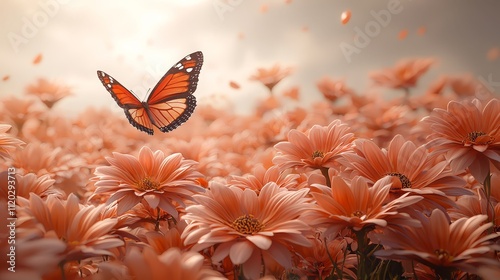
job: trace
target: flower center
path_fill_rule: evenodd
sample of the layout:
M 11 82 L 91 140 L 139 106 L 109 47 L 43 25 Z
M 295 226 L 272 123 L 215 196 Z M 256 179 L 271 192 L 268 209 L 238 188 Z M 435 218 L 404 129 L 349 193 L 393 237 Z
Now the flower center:
M 244 215 L 237 218 L 232 224 L 232 228 L 233 228 L 239 232 L 245 234 L 251 234 L 256 233 L 262 230 L 263 226 L 258 219 L 256 219 L 253 215 L 249 214 L 250 215 Z
M 350 215 L 353 216 L 360 218 L 365 215 L 364 214 L 362 211 L 358 210 L 354 212 Z
M 395 172 L 391 172 L 391 173 L 386 174 L 390 176 L 398 177 L 401 183 L 403 189 L 404 188 L 411 188 L 412 185 L 410 180 L 403 174 Z
M 147 177 L 145 178 L 144 178 L 136 184 L 138 188 L 139 189 L 143 191 L 153 190 L 157 190 L 159 186 L 159 183 L 155 182 L 155 181 L 148 177 Z
M 494 137 L 490 136 L 483 132 L 479 131 L 472 131 L 474 132 L 469 132 L 463 141 L 462 141 L 464 145 L 468 146 L 473 145 L 487 145 L 492 143 L 494 139 Z
M 324 157 L 324 153 L 318 150 L 317 150 L 313 152 L 312 157 L 313 159 L 319 157 L 323 158 Z
M 444 249 L 436 249 L 434 252 L 437 257 L 440 261 L 445 262 L 449 261 L 451 257 L 448 251 Z

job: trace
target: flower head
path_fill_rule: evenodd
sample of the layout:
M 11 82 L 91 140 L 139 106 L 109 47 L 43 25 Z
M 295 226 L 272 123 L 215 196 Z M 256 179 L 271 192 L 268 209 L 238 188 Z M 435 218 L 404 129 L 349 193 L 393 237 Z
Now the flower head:
M 37 84 L 30 85 L 25 89 L 28 94 L 34 95 L 40 98 L 40 99 L 48 108 L 52 108 L 56 103 L 65 97 L 71 95 L 70 88 L 66 86 L 60 85 L 50 82 L 42 78 L 37 81 Z
M 204 258 L 201 254 L 194 252 L 182 252 L 177 248 L 172 248 L 159 255 L 150 248 L 145 248 L 141 253 L 138 248 L 134 247 L 126 255 L 124 262 L 128 268 L 130 276 L 134 279 L 146 279 L 157 280 L 166 279 L 166 274 L 168 279 L 175 280 L 182 280 L 186 279 L 199 280 L 209 279 L 214 280 L 221 280 L 225 279 L 221 274 L 204 264 Z
M 149 207 L 154 208 L 158 207 L 171 215 L 176 219 L 179 217 L 174 202 L 184 207 L 184 200 L 191 199 L 192 195 L 203 190 L 198 184 L 197 179 L 203 176 L 194 169 L 195 161 L 183 159 L 182 155 L 178 153 L 166 156 L 159 150 L 153 153 L 149 147 L 144 146 L 140 151 L 138 158 L 127 154 L 113 153 L 114 156 L 106 158 L 112 166 L 103 166 L 96 168 L 94 180 L 97 180 L 95 194 L 105 194 L 110 196 L 108 200 L 108 205 L 115 201 L 117 202 L 118 212 L 119 216 L 139 203 L 146 203 Z
M 258 195 L 251 189 L 241 189 L 237 187 L 229 187 L 219 184 L 212 184 L 211 189 L 204 194 L 194 195 L 197 204 L 186 207 L 186 214 L 182 217 L 189 222 L 182 235 L 185 244 L 195 244 L 193 250 L 201 250 L 216 244 L 216 248 L 212 257 L 212 262 L 218 262 L 229 256 L 231 262 L 235 265 L 241 265 L 245 277 L 252 279 L 257 279 L 262 269 L 261 260 L 266 257 L 270 257 L 286 268 L 290 268 L 292 264 L 292 257 L 289 247 L 295 244 L 309 247 L 310 243 L 304 235 L 309 227 L 301 218 L 304 213 L 312 207 L 306 198 L 307 190 L 290 191 L 271 182 L 265 185 Z
M 25 175 L 18 174 L 14 175 L 15 179 L 16 195 L 19 197 L 23 197 L 29 200 L 30 193 L 36 194 L 42 198 L 45 198 L 51 195 L 61 198 L 63 196 L 62 192 L 58 189 L 54 187 L 55 180 L 50 178 L 48 174 L 37 176 L 33 173 L 29 173 Z M 8 182 L 8 172 L 0 172 L 0 178 L 1 182 Z M 1 188 L 0 193 L 7 191 L 7 188 Z M 6 193 L 4 197 L 7 197 Z
M 258 68 L 257 73 L 251 76 L 249 80 L 254 80 L 259 81 L 268 88 L 271 92 L 275 85 L 279 83 L 283 79 L 291 74 L 293 68 L 289 67 L 283 68 L 278 65 L 274 65 L 271 69 L 262 68 Z
M 391 187 L 390 178 L 386 177 L 378 181 L 370 188 L 365 179 L 361 177 L 354 177 L 349 186 L 339 175 L 332 178 L 332 187 L 328 188 L 320 185 L 312 185 L 322 190 L 322 192 L 313 192 L 311 193 L 317 203 L 318 207 L 317 211 L 309 212 L 307 219 L 313 221 L 316 226 L 327 228 L 325 235 L 339 232 L 345 228 L 352 229 L 358 231 L 376 226 L 381 227 L 385 227 L 390 224 L 399 226 L 408 225 L 410 226 L 415 225 L 407 215 L 398 213 L 398 209 L 411 205 L 419 201 L 422 197 L 408 197 L 405 195 L 388 203 L 385 203 Z
M 449 101 L 447 110 L 441 109 L 435 109 L 430 116 L 423 119 L 424 124 L 427 124 L 430 132 L 429 138 L 431 139 L 427 146 L 437 153 L 442 153 L 446 155 L 447 159 L 451 161 L 451 167 L 459 173 L 467 167 L 471 174 L 475 177 L 478 182 L 482 183 L 490 172 L 490 162 L 500 169 L 500 101 L 497 99 L 492 99 L 485 105 L 477 99 L 470 101 Z
M 315 125 L 310 129 L 308 133 L 303 133 L 297 130 L 291 130 L 288 135 L 288 141 L 279 143 L 274 146 L 279 153 L 273 160 L 273 163 L 277 164 L 281 169 L 296 168 L 303 170 L 326 168 L 334 167 L 341 153 L 349 150 L 354 137 L 352 133 L 348 133 L 349 127 L 339 120 L 335 120 L 327 126 L 323 126 Z
M 272 182 L 276 183 L 278 186 L 283 187 L 289 189 L 293 189 L 297 188 L 299 175 L 297 174 L 288 174 L 281 172 L 277 166 L 273 166 L 266 170 L 261 164 L 253 169 L 253 174 L 249 174 L 245 176 L 233 176 L 228 182 L 229 184 L 243 188 L 250 188 L 258 193 L 267 183 Z
M 123 245 L 123 241 L 110 234 L 111 231 L 117 222 L 117 218 L 108 218 L 101 216 L 105 209 L 105 205 L 96 206 L 84 206 L 79 203 L 77 197 L 71 193 L 66 200 L 61 200 L 52 195 L 47 197 L 45 201 L 35 194 L 31 194 L 29 199 L 21 203 L 19 213 L 19 220 L 24 221 L 19 227 L 19 232 L 20 237 L 30 236 L 33 232 L 42 234 L 47 238 L 55 238 L 61 240 L 65 243 L 66 247 L 63 253 L 65 261 L 69 261 L 82 260 L 91 257 L 102 256 L 104 255 L 115 256 L 110 250 Z M 30 226 L 34 222 L 37 226 Z
M 433 59 L 414 59 L 412 60 L 402 61 L 397 64 L 392 68 L 385 69 L 381 71 L 372 73 L 371 76 L 372 79 L 376 84 L 391 88 L 400 89 L 410 88 L 415 86 L 418 80 L 423 74 L 427 72 L 431 65 L 435 63 Z
M 0 124 L 0 157 L 7 158 L 11 157 L 10 156 L 9 151 L 13 150 L 17 148 L 21 148 L 25 143 L 22 141 L 6 133 L 11 129 L 11 126 L 9 125 L 4 124 Z
M 442 271 L 459 269 L 471 273 L 477 273 L 478 267 L 485 266 L 498 266 L 497 262 L 487 255 L 495 250 L 491 247 L 491 240 L 498 237 L 497 233 L 485 235 L 486 230 L 491 227 L 491 223 L 485 223 L 487 219 L 487 215 L 479 215 L 468 218 L 461 218 L 450 224 L 445 214 L 440 210 L 434 209 L 429 217 L 421 215 L 420 220 L 423 226 L 419 228 L 408 227 L 395 229 L 387 229 L 381 232 L 379 237 L 380 243 L 387 248 L 374 253 L 379 257 L 385 259 L 389 258 L 395 260 L 412 260 L 420 262 L 438 271 Z
M 422 195 L 425 199 L 418 203 L 421 209 L 433 209 L 437 207 L 444 209 L 454 206 L 454 202 L 447 196 L 456 196 L 473 194 L 465 188 L 466 183 L 462 178 L 455 176 L 445 159 L 429 152 L 424 145 L 418 146 L 411 141 L 407 141 L 400 135 L 396 135 L 389 144 L 387 150 L 378 147 L 374 142 L 365 139 L 355 140 L 354 153 L 344 153 L 341 162 L 346 168 L 345 173 L 351 172 L 351 176 L 361 176 L 367 179 L 372 184 L 388 175 L 392 181 L 391 194 L 389 200 L 408 192 L 412 195 Z
M 319 90 L 325 98 L 333 102 L 340 98 L 344 96 L 351 96 L 355 94 L 353 90 L 347 87 L 344 80 L 333 80 L 327 77 L 325 77 L 318 81 L 316 85 Z

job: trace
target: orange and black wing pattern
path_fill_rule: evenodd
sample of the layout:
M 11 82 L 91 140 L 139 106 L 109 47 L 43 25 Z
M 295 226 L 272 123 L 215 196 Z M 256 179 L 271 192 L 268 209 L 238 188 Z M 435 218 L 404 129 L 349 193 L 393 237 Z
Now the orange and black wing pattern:
M 157 127 L 163 132 L 168 132 L 176 128 L 189 119 L 196 106 L 196 99 L 193 94 L 197 87 L 199 74 L 203 63 L 203 53 L 199 51 L 186 56 L 176 64 L 170 68 L 168 72 L 162 77 L 148 97 L 146 102 L 141 102 L 128 90 L 112 77 L 101 71 L 97 71 L 97 75 L 104 86 L 112 96 L 120 107 L 124 109 L 126 115 L 129 121 L 134 127 L 151 135 L 154 134 L 153 125 Z
M 199 51 L 186 56 L 172 67 L 160 80 L 154 88 L 146 101 L 148 109 L 153 125 L 157 126 L 162 132 L 167 132 L 176 128 L 189 119 L 196 106 L 196 98 L 193 94 L 197 87 L 199 74 L 203 63 L 203 53 Z
M 130 123 L 131 124 L 138 129 L 147 133 L 151 135 L 153 134 L 153 125 L 149 116 L 148 110 L 133 94 L 111 76 L 102 71 L 97 71 L 98 78 L 99 78 L 103 85 L 108 91 L 114 99 L 119 106 L 124 109 L 125 114 Z

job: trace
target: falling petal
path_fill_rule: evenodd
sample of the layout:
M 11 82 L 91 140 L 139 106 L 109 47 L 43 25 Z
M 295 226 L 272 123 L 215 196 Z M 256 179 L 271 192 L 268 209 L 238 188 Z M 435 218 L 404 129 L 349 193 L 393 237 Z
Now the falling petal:
M 240 85 L 237 83 L 233 81 L 230 81 L 229 84 L 230 87 L 234 89 L 240 89 Z
M 497 47 L 493 47 L 489 49 L 487 53 L 487 58 L 489 61 L 493 61 L 497 60 L 500 55 L 500 48 Z
M 33 60 L 33 64 L 35 64 L 35 65 L 40 63 L 41 62 L 43 57 L 41 53 L 37 55 Z
M 420 37 L 421 36 L 425 35 L 426 31 L 426 27 L 424 26 L 422 26 L 417 29 L 417 33 Z
M 401 40 L 407 39 L 406 38 L 408 34 L 408 30 L 407 29 L 402 29 L 399 33 L 398 35 L 398 39 Z
M 269 8 L 268 5 L 264 4 L 263 3 L 260 7 L 260 13 L 265 14 L 263 13 L 267 13 Z
M 341 17 L 341 23 L 345 25 L 346 24 L 350 21 L 351 15 L 351 11 L 349 10 L 345 10 L 347 11 L 342 12 Z

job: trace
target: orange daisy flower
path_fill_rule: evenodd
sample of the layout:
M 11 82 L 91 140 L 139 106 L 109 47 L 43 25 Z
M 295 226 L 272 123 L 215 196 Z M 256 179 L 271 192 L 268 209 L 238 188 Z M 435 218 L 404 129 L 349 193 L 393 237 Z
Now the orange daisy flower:
M 351 148 L 351 144 L 354 139 L 353 133 L 348 133 L 349 127 L 339 120 L 335 120 L 327 126 L 314 125 L 306 134 L 294 129 L 288 133 L 288 141 L 279 143 L 274 146 L 279 153 L 273 158 L 273 163 L 278 165 L 281 169 L 296 168 L 300 171 L 305 171 L 313 169 L 318 169 L 334 167 L 338 158 L 340 157 L 340 153 L 347 151 Z
M 269 89 L 271 93 L 273 88 L 283 79 L 288 76 L 292 73 L 292 68 L 290 67 L 283 68 L 278 65 L 276 65 L 269 69 L 263 68 L 257 68 L 257 73 L 251 76 L 250 79 L 251 80 L 259 81 Z
M 340 275 L 349 275 L 352 279 L 356 279 L 356 275 L 353 271 L 357 264 L 357 257 L 353 254 L 347 254 L 348 248 L 347 240 L 338 238 L 334 239 L 330 238 L 322 238 L 318 235 L 309 238 L 314 246 L 310 247 L 302 247 L 298 246 L 294 249 L 296 254 L 295 261 L 295 267 L 301 272 L 307 276 L 307 279 L 328 279 L 329 274 L 339 277 L 335 279 L 346 279 Z
M 51 238 L 45 238 L 42 236 L 33 234 L 33 235 L 15 239 L 15 272 L 8 271 L 5 264 L 9 264 L 10 258 L 9 254 L 11 249 L 12 244 L 8 244 L 8 240 L 7 236 L 1 236 L 0 241 L 0 260 L 3 264 L 0 273 L 0 279 L 16 279 L 20 280 L 27 279 L 50 279 L 50 277 L 43 278 L 48 275 L 53 271 L 58 269 L 58 264 L 64 257 L 62 254 L 66 247 L 65 243 L 59 239 Z M 4 209 L 8 208 L 6 202 Z M 3 203 L 0 202 L 0 206 L 4 206 Z
M 39 177 L 32 173 L 24 175 L 18 174 L 15 175 L 16 185 L 16 189 L 15 189 L 17 197 L 23 197 L 29 200 L 30 193 L 34 193 L 42 198 L 46 198 L 47 196 L 52 195 L 62 199 L 63 195 L 61 191 L 54 187 L 55 180 L 50 178 L 50 176 L 46 174 Z M 7 172 L 0 172 L 0 182 L 7 182 L 8 176 Z M 6 192 L 8 188 L 1 188 L 0 193 Z M 7 195 L 3 196 L 7 198 Z
M 26 93 L 37 96 L 49 109 L 53 107 L 56 103 L 65 97 L 71 95 L 70 88 L 66 86 L 60 85 L 50 82 L 42 78 L 37 81 L 37 84 L 29 85 L 26 89 Z
M 82 159 L 73 155 L 59 147 L 54 147 L 47 143 L 35 143 L 33 142 L 26 145 L 24 149 L 13 154 L 13 166 L 17 167 L 19 172 L 28 173 L 34 173 L 38 175 L 51 174 L 49 175 L 59 177 L 68 176 L 67 171 L 82 165 Z
M 327 77 L 325 77 L 318 81 L 316 85 L 319 90 L 325 98 L 333 102 L 340 98 L 344 96 L 351 96 L 355 94 L 353 90 L 347 87 L 344 80 L 333 80 Z
M 98 180 L 95 184 L 96 188 L 95 195 L 100 195 L 104 194 L 110 196 L 107 202 L 108 205 L 116 201 L 117 203 L 118 216 L 129 210 L 139 203 L 146 203 L 149 207 L 154 208 L 158 207 L 171 215 L 176 219 L 178 218 L 177 204 L 184 207 L 184 200 L 191 199 L 193 194 L 203 191 L 204 189 L 199 186 L 197 179 L 203 176 L 193 168 L 197 163 L 191 160 L 185 160 L 181 154 L 177 153 L 165 157 L 164 153 L 159 150 L 153 153 L 149 147 L 145 146 L 140 150 L 138 158 L 127 154 L 113 153 L 113 157 L 106 157 L 111 166 L 96 167 L 94 180 Z
M 398 63 L 392 68 L 385 69 L 381 71 L 375 72 L 370 75 L 371 79 L 378 85 L 398 89 L 407 89 L 415 86 L 419 78 L 424 74 L 425 74 L 435 61 L 432 59 L 411 59 L 413 60 L 402 61 Z
M 9 151 L 14 150 L 18 148 L 21 148 L 25 143 L 22 141 L 6 133 L 11 129 L 11 125 L 4 124 L 0 124 L 0 157 L 5 159 L 10 158 L 10 156 Z
M 492 99 L 485 105 L 477 99 L 470 101 L 461 101 L 463 102 L 451 101 L 448 103 L 447 110 L 441 109 L 434 109 L 430 116 L 423 119 L 423 122 L 428 125 L 431 133 L 428 137 L 432 140 L 426 145 L 436 153 L 445 154 L 447 159 L 451 161 L 451 166 L 455 171 L 460 172 L 467 168 L 477 181 L 482 183 L 490 173 L 490 163 L 494 164 L 500 170 L 500 101 L 497 99 Z
M 389 194 L 391 186 L 391 181 L 389 177 L 378 180 L 371 188 L 364 178 L 358 176 L 352 179 L 349 186 L 340 176 L 333 176 L 331 180 L 332 184 L 331 189 L 325 186 L 313 184 L 313 187 L 319 188 L 322 192 L 311 192 L 318 205 L 317 211 L 312 211 L 307 214 L 307 219 L 313 221 L 314 225 L 326 228 L 325 235 L 337 233 L 346 228 L 352 229 L 356 231 L 360 231 L 364 228 L 370 228 L 374 226 L 385 227 L 389 224 L 396 226 L 419 226 L 407 214 L 398 212 L 397 210 L 415 203 L 423 198 L 417 196 L 411 197 L 404 195 L 399 198 L 386 203 L 386 199 Z
M 390 176 L 392 182 L 391 193 L 389 201 L 405 193 L 421 196 L 425 198 L 417 204 L 422 210 L 439 207 L 443 210 L 456 204 L 448 196 L 472 195 L 470 191 L 465 188 L 466 182 L 449 168 L 449 164 L 444 158 L 428 152 L 425 145 L 419 146 L 410 141 L 406 141 L 401 135 L 396 135 L 389 144 L 387 150 L 379 148 L 374 142 L 365 139 L 355 140 L 354 153 L 344 153 L 340 162 L 347 167 L 345 173 L 351 173 L 350 177 L 361 176 L 367 179 L 372 184 L 386 176 Z
M 266 170 L 262 165 L 259 165 L 253 169 L 253 174 L 249 174 L 245 176 L 233 176 L 228 180 L 228 184 L 236 186 L 242 188 L 249 188 L 259 193 L 263 186 L 270 182 L 274 182 L 279 186 L 289 189 L 293 189 L 297 188 L 299 175 L 297 174 L 288 174 L 284 173 L 279 170 L 278 166 L 273 166 Z
M 61 200 L 54 196 L 48 196 L 45 201 L 35 194 L 31 194 L 29 200 L 19 201 L 18 220 L 24 222 L 19 225 L 19 232 L 20 237 L 28 236 L 34 233 L 41 233 L 47 238 L 55 238 L 65 242 L 66 248 L 63 253 L 65 262 L 77 261 L 93 257 L 100 257 L 104 255 L 115 256 L 110 250 L 124 245 L 123 241 L 110 234 L 117 222 L 117 218 L 105 218 L 101 215 L 105 210 L 105 205 L 95 206 L 84 206 L 79 204 L 79 200 L 75 195 L 70 194 L 67 200 Z M 37 226 L 31 225 L 33 221 Z
M 420 221 L 423 227 L 417 228 L 410 227 L 398 228 L 385 228 L 378 236 L 379 240 L 387 249 L 374 252 L 379 258 L 397 260 L 411 260 L 419 262 L 433 268 L 442 279 L 455 279 L 452 274 L 456 269 L 475 274 L 478 273 L 478 268 L 491 266 L 498 267 L 498 262 L 490 257 L 494 249 L 491 245 L 494 238 L 499 238 L 497 233 L 485 235 L 486 231 L 491 227 L 492 223 L 486 223 L 487 215 L 479 215 L 468 218 L 461 218 L 450 224 L 446 214 L 438 209 L 434 209 L 429 217 L 421 214 Z
M 220 280 L 227 279 L 210 267 L 204 264 L 204 258 L 201 254 L 194 252 L 182 252 L 177 248 L 172 248 L 159 255 L 152 249 L 147 247 L 141 252 L 137 247 L 133 247 L 125 256 L 124 263 L 128 268 L 130 276 L 134 279 L 140 279 L 161 280 L 167 278 L 173 280 L 186 280 L 184 279 L 201 280 L 207 279 L 216 280 Z
M 267 257 L 273 259 L 285 268 L 292 268 L 292 255 L 289 247 L 293 245 L 310 246 L 310 242 L 304 235 L 309 227 L 301 218 L 307 210 L 313 208 L 306 197 L 308 190 L 290 191 L 271 182 L 265 185 L 258 195 L 251 189 L 242 189 L 214 183 L 207 193 L 193 196 L 198 204 L 187 207 L 186 214 L 182 218 L 189 222 L 182 235 L 185 245 L 194 244 L 193 249 L 198 251 L 215 245 L 215 250 L 212 256 L 212 262 L 217 263 L 228 257 L 234 265 L 239 265 L 247 279 L 257 279 L 262 272 Z
M 18 98 L 14 96 L 10 96 L 7 98 L 3 98 L 2 101 L 3 104 L 2 109 L 2 115 L 0 118 L 4 121 L 15 124 L 18 131 L 22 131 L 22 127 L 28 120 L 32 119 L 36 119 L 40 117 L 46 110 L 42 104 L 39 104 L 35 98 Z

